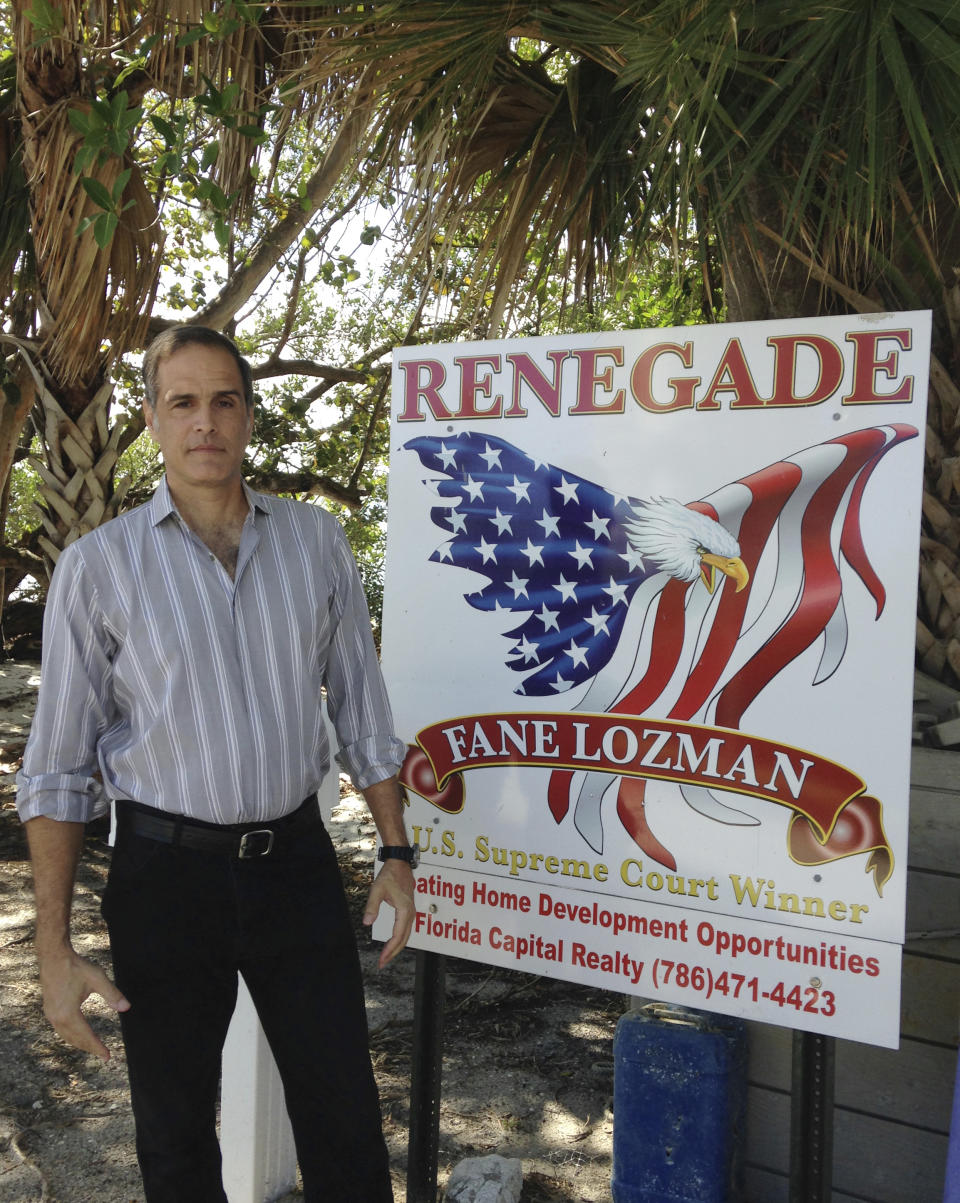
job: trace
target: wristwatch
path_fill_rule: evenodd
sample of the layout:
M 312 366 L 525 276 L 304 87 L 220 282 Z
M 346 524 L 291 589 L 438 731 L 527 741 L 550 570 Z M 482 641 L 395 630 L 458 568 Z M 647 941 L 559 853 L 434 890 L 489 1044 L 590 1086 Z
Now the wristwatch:
M 378 852 L 378 860 L 382 862 L 392 859 L 397 859 L 407 862 L 413 870 L 419 865 L 420 857 L 419 846 L 381 846 Z

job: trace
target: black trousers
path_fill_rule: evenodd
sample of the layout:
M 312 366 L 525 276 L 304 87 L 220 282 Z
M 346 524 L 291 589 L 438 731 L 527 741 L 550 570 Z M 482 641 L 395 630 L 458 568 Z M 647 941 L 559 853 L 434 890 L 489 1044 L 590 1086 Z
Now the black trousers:
M 121 1017 L 136 1128 L 137 1151 L 147 1203 L 226 1203 L 215 1123 L 222 1049 L 236 999 L 238 972 L 244 976 L 279 1070 L 292 1125 L 307 1203 L 392 1203 L 389 1167 L 370 1059 L 359 961 L 335 854 L 327 833 L 320 822 L 270 856 L 243 861 L 224 854 L 176 847 L 131 834 L 122 816 L 102 908 L 110 934 L 115 980 L 132 1005 Z

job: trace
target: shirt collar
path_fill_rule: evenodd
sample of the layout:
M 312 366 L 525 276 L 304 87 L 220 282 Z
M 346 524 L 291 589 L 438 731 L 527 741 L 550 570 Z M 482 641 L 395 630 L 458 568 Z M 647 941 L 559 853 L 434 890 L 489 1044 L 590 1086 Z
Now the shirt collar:
M 169 489 L 165 474 L 161 479 L 150 503 L 152 524 L 156 526 L 172 515 L 178 514 Z M 271 500 L 268 496 L 254 491 L 246 482 L 242 482 L 242 486 L 249 505 L 252 510 L 270 514 L 272 509 Z

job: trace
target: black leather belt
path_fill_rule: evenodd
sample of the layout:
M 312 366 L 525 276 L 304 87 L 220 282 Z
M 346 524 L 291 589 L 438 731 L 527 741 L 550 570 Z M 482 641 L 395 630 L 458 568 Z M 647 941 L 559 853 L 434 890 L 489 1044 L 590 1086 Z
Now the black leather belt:
M 226 826 L 206 823 L 182 816 L 174 816 L 128 800 L 118 800 L 117 808 L 119 828 L 134 835 L 185 848 L 222 854 L 241 859 L 261 858 L 277 852 L 295 836 L 308 828 L 321 824 L 316 794 L 307 798 L 296 811 L 271 822 L 239 824 Z

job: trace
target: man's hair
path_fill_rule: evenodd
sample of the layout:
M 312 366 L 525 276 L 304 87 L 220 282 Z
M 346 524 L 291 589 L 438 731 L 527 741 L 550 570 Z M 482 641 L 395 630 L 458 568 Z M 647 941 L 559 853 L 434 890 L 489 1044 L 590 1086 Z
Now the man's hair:
M 157 400 L 157 378 L 160 365 L 178 351 L 189 345 L 198 345 L 214 347 L 226 351 L 234 360 L 238 368 L 243 384 L 244 401 L 248 410 L 252 409 L 254 402 L 253 382 L 250 365 L 240 354 L 234 342 L 224 334 L 211 328 L 200 325 L 182 325 L 166 329 L 151 342 L 144 356 L 142 370 L 147 400 L 151 409 L 155 411 Z

